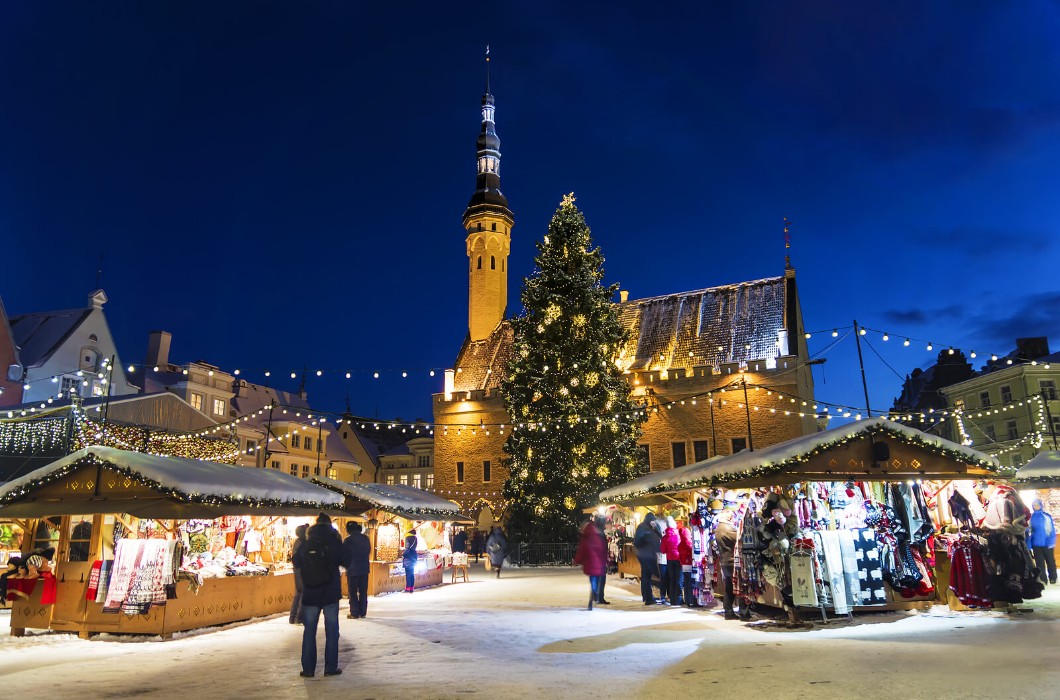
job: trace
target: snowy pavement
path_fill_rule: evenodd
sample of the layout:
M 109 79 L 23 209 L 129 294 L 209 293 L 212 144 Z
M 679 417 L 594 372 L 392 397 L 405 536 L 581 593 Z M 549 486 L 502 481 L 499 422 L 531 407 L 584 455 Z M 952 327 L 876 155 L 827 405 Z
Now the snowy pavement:
M 1035 611 L 1013 615 L 991 612 L 954 613 L 940 606 L 927 613 L 891 613 L 857 616 L 854 621 L 789 629 L 769 620 L 750 624 L 722 620 L 718 613 L 642 605 L 637 583 L 609 577 L 606 594 L 612 605 L 585 611 L 589 584 L 577 569 L 505 569 L 500 580 L 473 565 L 471 582 L 370 598 L 368 619 L 351 621 L 341 614 L 340 677 L 299 678 L 300 629 L 281 616 L 179 636 L 172 640 L 103 636 L 83 641 L 73 635 L 45 633 L 23 638 L 8 637 L 10 612 L 0 610 L 0 685 L 10 697 L 61 688 L 82 698 L 170 697 L 371 698 L 595 698 L 708 697 L 717 693 L 745 697 L 828 699 L 878 696 L 908 700 L 919 698 L 1060 698 L 1060 586 L 1049 587 L 1045 598 L 1024 605 Z

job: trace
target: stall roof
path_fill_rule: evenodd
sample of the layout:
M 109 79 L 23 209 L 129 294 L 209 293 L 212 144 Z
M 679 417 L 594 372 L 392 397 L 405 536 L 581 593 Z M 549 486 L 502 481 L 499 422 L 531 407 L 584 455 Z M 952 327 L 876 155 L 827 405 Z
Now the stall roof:
M 1013 480 L 1014 484 L 1045 488 L 1060 488 L 1060 451 L 1042 451 L 1017 470 Z
M 729 484 L 743 480 L 773 476 L 806 461 L 811 457 L 858 438 L 883 436 L 939 454 L 947 454 L 957 461 L 995 472 L 1001 467 L 996 459 L 978 451 L 880 417 L 876 417 L 796 438 L 755 451 L 743 451 L 734 455 L 718 456 L 680 468 L 652 473 L 600 492 L 600 499 L 605 502 L 629 502 L 652 494 L 669 493 L 700 487 Z
M 426 520 L 444 520 L 470 523 L 474 522 L 460 513 L 459 506 L 452 502 L 421 489 L 406 485 L 387 485 L 375 483 L 364 483 L 346 482 L 323 477 L 313 477 L 310 481 L 348 498 L 346 510 L 359 514 L 375 508 L 409 519 Z
M 140 517 L 185 519 L 249 514 L 278 515 L 340 509 L 344 501 L 340 495 L 276 470 L 242 467 L 184 458 L 153 455 L 100 446 L 89 446 L 6 484 L 0 491 L 0 515 L 25 516 L 104 513 L 127 513 Z M 122 485 L 76 480 L 72 489 L 62 493 L 45 489 L 73 475 L 99 467 L 129 477 L 139 491 L 122 494 Z

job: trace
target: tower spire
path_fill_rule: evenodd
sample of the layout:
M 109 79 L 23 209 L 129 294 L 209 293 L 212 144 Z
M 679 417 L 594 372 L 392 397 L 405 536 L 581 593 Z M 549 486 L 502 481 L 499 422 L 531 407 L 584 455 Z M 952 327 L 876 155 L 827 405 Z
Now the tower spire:
M 486 80 L 486 94 L 490 94 L 490 48 L 488 44 L 486 45 L 485 56 Z
M 790 227 L 792 223 L 787 217 L 783 217 L 784 225 L 785 257 L 785 269 L 789 270 L 792 269 L 790 254 L 791 240 Z

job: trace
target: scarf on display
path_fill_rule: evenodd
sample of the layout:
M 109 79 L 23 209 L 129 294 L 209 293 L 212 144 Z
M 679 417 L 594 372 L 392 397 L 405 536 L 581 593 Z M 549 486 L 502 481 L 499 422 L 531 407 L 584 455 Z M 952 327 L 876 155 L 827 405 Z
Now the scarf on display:
M 42 581 L 41 605 L 50 605 L 56 603 L 57 582 L 52 572 L 42 572 L 35 578 L 9 578 L 7 584 L 7 601 L 27 600 L 31 598 L 35 590 L 38 581 Z
M 797 606 L 815 607 L 819 605 L 817 592 L 818 581 L 814 543 L 813 538 L 802 538 L 792 540 L 792 553 L 789 559 L 793 603 Z
M 834 610 L 836 614 L 847 614 L 852 610 L 847 594 L 847 590 L 844 582 L 843 561 L 840 546 L 838 531 L 832 530 L 814 532 L 814 536 L 819 558 L 822 563 L 821 578 L 827 586 Z
M 181 555 L 179 544 L 176 540 L 151 540 L 123 540 L 118 543 L 110 584 L 107 589 L 103 611 L 108 613 L 145 614 L 151 607 L 164 605 L 167 600 L 175 596 L 176 573 Z

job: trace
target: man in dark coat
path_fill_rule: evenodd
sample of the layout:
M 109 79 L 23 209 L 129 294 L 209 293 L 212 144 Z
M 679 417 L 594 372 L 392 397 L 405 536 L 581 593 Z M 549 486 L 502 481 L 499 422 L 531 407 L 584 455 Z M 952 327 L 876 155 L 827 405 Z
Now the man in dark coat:
M 371 543 L 368 537 L 362 533 L 361 525 L 354 521 L 347 521 L 346 528 L 348 535 L 343 542 L 345 558 L 349 563 L 346 569 L 349 597 L 350 612 L 347 617 L 353 619 L 358 619 L 366 617 L 368 585 L 369 580 Z
M 466 552 L 467 540 L 467 533 L 465 529 L 462 529 L 454 535 L 453 542 L 453 553 L 462 552 Z
M 324 616 L 325 634 L 324 676 L 338 675 L 342 672 L 338 667 L 338 653 L 339 625 L 338 616 L 341 593 L 340 566 L 348 568 L 350 562 L 346 560 L 341 540 L 328 515 L 321 513 L 316 522 L 307 532 L 306 543 L 294 554 L 293 561 L 296 570 L 303 568 L 311 551 L 316 551 L 321 548 L 325 549 L 326 567 L 331 576 L 321 585 L 309 585 L 308 576 L 304 574 L 302 600 L 304 626 L 301 659 L 302 670 L 299 676 L 312 677 L 315 673 L 317 654 L 316 635 L 321 611 Z
M 658 555 L 661 539 L 655 524 L 656 516 L 649 512 L 636 529 L 633 544 L 641 568 L 641 588 L 642 598 L 645 605 L 652 605 L 656 603 L 652 588 L 652 579 L 658 576 Z
M 733 580 L 735 551 L 739 536 L 737 529 L 733 523 L 734 512 L 730 511 L 723 511 L 717 518 L 715 530 L 715 541 L 718 547 L 719 559 L 718 563 L 721 568 L 722 577 L 724 585 L 724 617 L 728 620 L 737 619 L 734 609 L 734 597 Z M 741 608 L 741 617 L 748 617 L 750 612 Z
M 289 624 L 303 624 L 302 594 L 303 588 L 302 577 L 300 568 L 294 568 L 295 590 L 295 594 L 293 598 L 289 617 Z M 296 526 L 296 538 L 292 546 L 292 562 L 294 556 L 305 542 L 306 533 L 309 525 L 304 524 Z

